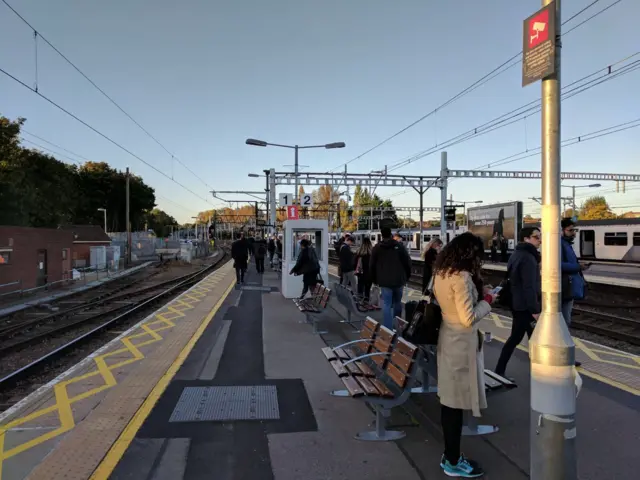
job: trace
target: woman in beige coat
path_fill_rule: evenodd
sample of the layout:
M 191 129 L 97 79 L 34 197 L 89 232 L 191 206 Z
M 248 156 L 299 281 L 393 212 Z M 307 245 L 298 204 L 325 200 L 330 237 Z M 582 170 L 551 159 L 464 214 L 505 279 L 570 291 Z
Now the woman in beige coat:
M 466 459 L 460 452 L 460 444 L 464 410 L 471 410 L 474 416 L 480 416 L 480 410 L 486 407 L 483 370 L 482 335 L 478 329 L 478 322 L 492 310 L 490 305 L 494 298 L 481 284 L 479 275 L 484 251 L 482 239 L 470 233 L 465 233 L 456 237 L 443 248 L 436 261 L 433 291 L 436 299 L 442 310 L 442 319 L 437 350 L 438 372 L 438 393 L 441 404 L 441 417 L 445 443 L 445 451 L 441 460 L 441 467 L 447 475 L 468 478 L 478 478 L 485 472 L 474 462 Z

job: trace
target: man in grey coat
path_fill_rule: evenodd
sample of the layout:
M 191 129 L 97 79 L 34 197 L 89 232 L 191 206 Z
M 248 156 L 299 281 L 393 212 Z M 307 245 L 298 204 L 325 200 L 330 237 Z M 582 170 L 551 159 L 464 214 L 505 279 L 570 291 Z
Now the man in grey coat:
M 530 338 L 541 310 L 541 291 L 540 254 L 538 250 L 541 244 L 541 234 L 539 229 L 534 227 L 523 227 L 520 233 L 520 242 L 509 260 L 507 268 L 512 300 L 512 326 L 510 336 L 504 345 L 494 373 L 504 376 L 507 364 L 515 349 L 524 338 L 525 332 Z

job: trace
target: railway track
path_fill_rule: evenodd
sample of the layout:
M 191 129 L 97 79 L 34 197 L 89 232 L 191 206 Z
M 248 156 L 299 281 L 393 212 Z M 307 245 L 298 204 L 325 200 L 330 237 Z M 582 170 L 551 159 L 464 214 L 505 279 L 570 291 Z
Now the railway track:
M 152 285 L 147 285 L 130 292 L 124 292 L 96 300 L 87 304 L 80 305 L 51 314 L 48 318 L 31 319 L 11 327 L 3 326 L 0 336 L 3 340 L 0 344 L 0 359 L 5 365 L 8 357 L 19 356 L 23 363 L 19 368 L 0 376 L 0 391 L 10 389 L 26 378 L 43 370 L 46 366 L 68 353 L 81 347 L 85 344 L 96 339 L 102 333 L 122 322 L 157 308 L 158 303 L 187 289 L 224 262 L 227 257 L 226 252 L 222 252 L 215 261 L 196 272 L 193 272 Z M 46 353 L 36 358 L 29 354 L 30 346 L 38 345 L 39 349 L 49 343 L 53 346 L 49 349 L 45 348 Z M 72 334 L 74 330 L 78 330 L 78 335 L 71 335 L 71 339 L 57 346 L 50 340 Z M 2 332 L 11 332 L 14 334 L 7 339 Z

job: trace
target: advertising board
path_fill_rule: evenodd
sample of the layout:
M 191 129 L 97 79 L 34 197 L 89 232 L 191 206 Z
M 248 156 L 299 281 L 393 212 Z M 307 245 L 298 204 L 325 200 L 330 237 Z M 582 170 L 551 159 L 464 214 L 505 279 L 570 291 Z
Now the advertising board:
M 516 245 L 519 232 L 522 227 L 523 215 L 522 216 L 523 208 L 522 202 L 511 202 L 470 208 L 467 210 L 468 224 L 468 231 L 482 238 L 486 251 L 490 250 L 492 238 L 495 233 L 505 238 L 508 242 L 508 246 L 509 250 L 513 250 Z

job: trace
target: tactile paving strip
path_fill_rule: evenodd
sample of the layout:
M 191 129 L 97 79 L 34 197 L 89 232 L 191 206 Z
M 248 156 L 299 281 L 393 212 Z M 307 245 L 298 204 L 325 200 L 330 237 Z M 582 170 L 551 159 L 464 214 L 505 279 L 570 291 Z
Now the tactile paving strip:
M 271 385 L 263 386 L 222 386 L 200 387 L 185 387 L 168 422 L 219 421 L 254 420 L 276 420 L 280 419 L 276 386 Z

